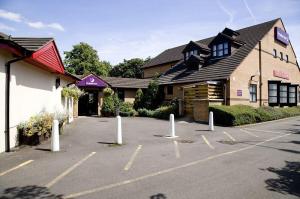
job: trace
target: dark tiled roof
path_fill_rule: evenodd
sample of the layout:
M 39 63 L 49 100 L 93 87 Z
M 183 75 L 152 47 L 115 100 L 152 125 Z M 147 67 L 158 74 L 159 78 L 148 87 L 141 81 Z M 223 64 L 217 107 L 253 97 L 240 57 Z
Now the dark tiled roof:
M 262 38 L 273 26 L 278 19 L 270 21 L 238 30 L 236 31 L 241 34 L 236 38 L 239 40 L 245 42 L 245 44 L 239 48 L 229 56 L 222 59 L 214 60 L 207 63 L 201 68 L 198 70 L 193 70 L 187 69 L 184 62 L 182 61 L 179 62 L 162 76 L 159 78 L 160 84 L 184 83 L 204 81 L 211 80 L 215 80 L 224 79 L 228 78 L 231 74 L 240 64 L 255 46 Z M 178 50 L 179 54 L 181 54 L 180 50 Z M 176 47 L 181 49 L 182 47 Z M 209 38 L 210 40 L 213 38 Z M 173 53 L 175 54 L 175 50 Z M 179 57 L 179 55 L 176 56 Z
M 182 50 L 186 47 L 186 43 L 185 45 L 183 45 L 169 49 L 166 50 L 154 58 L 152 59 L 143 66 L 142 67 L 142 68 L 146 68 L 166 63 L 174 62 L 183 59 Z M 200 46 L 207 46 L 211 41 L 214 37 L 210 37 L 202 40 L 197 41 L 197 44 L 198 42 Z
M 29 51 L 36 51 L 38 50 L 49 42 L 55 39 L 51 38 L 37 38 L 19 37 L 11 37 L 10 39 L 14 42 L 18 44 L 20 46 L 24 48 Z
M 149 83 L 152 80 L 150 79 L 143 79 L 129 78 L 111 77 L 99 77 L 102 79 L 114 88 L 147 88 Z

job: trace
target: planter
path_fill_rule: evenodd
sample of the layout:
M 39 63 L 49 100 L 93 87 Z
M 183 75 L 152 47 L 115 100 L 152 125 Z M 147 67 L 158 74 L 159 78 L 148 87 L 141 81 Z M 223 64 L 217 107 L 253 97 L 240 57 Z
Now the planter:
M 48 140 L 50 137 L 50 133 L 47 133 L 40 136 L 36 134 L 35 134 L 31 136 L 26 136 L 21 133 L 19 135 L 19 145 L 24 145 L 35 146 L 40 144 L 44 141 Z

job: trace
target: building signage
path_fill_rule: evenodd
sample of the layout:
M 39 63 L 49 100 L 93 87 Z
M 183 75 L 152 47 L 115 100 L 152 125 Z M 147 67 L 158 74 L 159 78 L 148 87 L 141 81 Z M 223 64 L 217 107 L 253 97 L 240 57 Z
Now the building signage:
M 92 74 L 84 78 L 76 84 L 78 85 L 76 86 L 83 87 L 87 86 L 94 87 L 105 87 L 107 86 L 106 82 L 105 82 L 96 76 Z
M 289 74 L 285 72 L 278 70 L 273 70 L 273 75 L 274 77 L 278 77 L 284 79 L 289 80 Z
M 278 27 L 275 27 L 275 39 L 280 42 L 284 44 L 284 45 L 288 45 L 289 43 L 289 37 L 288 33 L 285 32 L 285 31 Z
M 237 90 L 237 96 L 242 96 L 242 90 Z

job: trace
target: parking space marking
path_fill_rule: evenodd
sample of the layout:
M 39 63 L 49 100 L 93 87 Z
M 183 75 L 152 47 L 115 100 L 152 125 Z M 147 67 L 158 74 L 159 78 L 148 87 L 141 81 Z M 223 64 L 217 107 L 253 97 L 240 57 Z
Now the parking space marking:
M 235 138 L 228 133 L 224 131 L 223 133 L 231 140 L 234 141 L 236 141 Z
M 255 137 L 260 137 L 255 134 L 244 129 L 240 129 L 240 131 L 241 131 Z
M 254 148 L 257 146 L 264 144 L 264 143 L 279 139 L 280 138 L 291 135 L 293 133 L 289 133 L 289 134 L 280 135 L 252 145 L 235 150 L 217 154 L 201 159 L 196 160 L 185 164 L 163 170 L 138 177 L 131 179 L 119 182 L 110 184 L 100 187 L 96 187 L 96 188 L 84 191 L 71 194 L 64 197 L 66 199 L 70 198 L 74 198 L 94 193 L 102 191 L 107 190 L 129 184 L 137 182 L 153 177 L 161 175 L 175 171 L 181 169 L 189 167 L 212 160 L 240 152 Z
M 203 134 L 202 137 L 206 144 L 212 149 L 214 149 L 214 148 L 206 138 Z
M 33 163 L 33 160 L 30 160 L 26 161 L 16 166 L 1 173 L 0 172 L 0 176 L 2 176 L 13 171 L 18 169 L 22 167 L 31 163 L 32 161 Z
M 132 165 L 135 159 L 142 147 L 142 145 L 138 145 L 137 149 L 135 151 L 131 157 L 129 161 L 124 168 L 125 171 L 128 171 Z
M 180 158 L 180 155 L 178 143 L 175 139 L 174 142 L 175 152 L 176 158 Z
M 88 159 L 96 153 L 97 152 L 93 152 L 89 154 L 72 166 L 70 167 L 66 170 L 51 181 L 47 184 L 45 185 L 48 189 L 49 188 L 55 184 L 72 171 L 79 166 Z
M 245 130 L 252 131 L 262 132 L 269 133 L 280 134 L 284 134 L 281 132 L 271 131 L 256 129 L 248 128 L 244 128 Z

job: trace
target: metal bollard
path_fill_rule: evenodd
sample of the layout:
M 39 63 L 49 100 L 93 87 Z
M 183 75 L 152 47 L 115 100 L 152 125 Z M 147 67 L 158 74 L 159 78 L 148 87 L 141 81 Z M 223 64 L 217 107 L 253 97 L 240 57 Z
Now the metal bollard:
M 210 112 L 209 115 L 209 131 L 214 131 L 214 125 L 213 112 Z
M 60 150 L 59 139 L 59 124 L 58 120 L 53 120 L 52 129 L 51 145 L 51 151 L 56 152 Z
M 170 114 L 170 130 L 169 134 L 170 132 L 170 137 L 176 137 L 175 134 L 175 127 L 174 118 L 174 114 Z
M 122 131 L 121 120 L 121 116 L 117 116 L 117 144 L 122 145 Z

